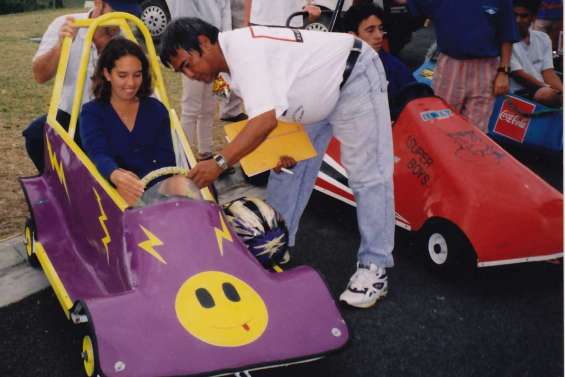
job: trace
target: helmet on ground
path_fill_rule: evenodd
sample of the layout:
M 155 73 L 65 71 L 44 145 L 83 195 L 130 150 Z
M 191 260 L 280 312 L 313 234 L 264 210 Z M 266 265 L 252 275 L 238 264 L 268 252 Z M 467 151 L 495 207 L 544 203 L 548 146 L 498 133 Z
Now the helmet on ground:
M 264 267 L 271 267 L 273 262 L 277 263 L 281 261 L 288 247 L 288 231 L 285 223 L 281 215 L 265 201 L 259 198 L 243 197 L 223 205 L 223 209 L 227 219 L 237 234 L 243 241 L 251 252 L 259 261 Z

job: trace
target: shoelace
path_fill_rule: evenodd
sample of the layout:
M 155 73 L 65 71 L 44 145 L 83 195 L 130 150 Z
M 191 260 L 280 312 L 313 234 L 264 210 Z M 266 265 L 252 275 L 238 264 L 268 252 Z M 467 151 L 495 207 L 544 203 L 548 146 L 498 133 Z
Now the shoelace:
M 374 272 L 364 268 L 359 268 L 351 278 L 351 287 L 355 288 L 360 287 L 365 287 L 372 284 L 377 277 L 378 271 L 374 271 Z

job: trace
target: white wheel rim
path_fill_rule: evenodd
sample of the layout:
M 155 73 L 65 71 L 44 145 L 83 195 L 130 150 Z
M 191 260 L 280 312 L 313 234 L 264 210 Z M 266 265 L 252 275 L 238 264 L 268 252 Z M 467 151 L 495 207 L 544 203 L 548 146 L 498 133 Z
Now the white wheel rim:
M 440 265 L 444 264 L 448 258 L 448 247 L 447 242 L 445 238 L 442 234 L 438 233 L 433 233 L 428 240 L 428 253 L 430 258 L 435 264 Z
M 157 36 L 161 34 L 164 30 L 167 25 L 167 17 L 164 10 L 157 6 L 149 6 L 143 10 L 141 17 L 142 20 L 148 28 L 152 36 Z
M 329 30 L 324 24 L 320 23 L 313 23 L 308 25 L 304 28 L 307 30 L 315 31 L 328 32 Z

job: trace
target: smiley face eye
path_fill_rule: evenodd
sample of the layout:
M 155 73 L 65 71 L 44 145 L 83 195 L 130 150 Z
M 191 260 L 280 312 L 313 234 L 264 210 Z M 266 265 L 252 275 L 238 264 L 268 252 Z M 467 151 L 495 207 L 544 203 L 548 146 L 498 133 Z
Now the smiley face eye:
M 195 292 L 195 294 L 201 306 L 205 308 L 211 308 L 215 306 L 215 303 L 213 298 L 209 292 L 206 289 L 202 288 L 198 288 Z
M 222 286 L 225 296 L 231 301 L 235 302 L 239 302 L 240 298 L 239 294 L 234 286 L 230 283 L 223 283 Z

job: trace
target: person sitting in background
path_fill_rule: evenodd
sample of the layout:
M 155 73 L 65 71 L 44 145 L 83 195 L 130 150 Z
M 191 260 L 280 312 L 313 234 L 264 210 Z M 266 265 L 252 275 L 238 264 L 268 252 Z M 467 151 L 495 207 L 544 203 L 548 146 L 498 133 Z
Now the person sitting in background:
M 186 178 L 175 176 L 159 181 L 147 191 L 139 178 L 158 168 L 176 165 L 170 130 L 170 121 L 167 108 L 152 96 L 152 85 L 148 59 L 138 44 L 121 37 L 111 40 L 99 57 L 92 79 L 92 91 L 95 99 L 83 105 L 80 115 L 80 134 L 85 152 L 93 161 L 100 173 L 116 187 L 118 192 L 129 205 L 149 203 L 162 196 L 179 195 L 190 196 Z
M 548 106 L 560 106 L 562 102 L 562 83 L 554 70 L 552 55 L 551 41 L 546 33 L 529 29 L 533 22 L 539 6 L 539 0 L 513 0 L 513 10 L 521 40 L 513 45 L 510 64 L 511 70 L 511 92 L 521 95 Z
M 383 45 L 385 32 L 384 25 L 384 13 L 383 9 L 371 3 L 365 3 L 352 6 L 346 13 L 343 19 L 344 31 L 352 33 L 368 43 L 378 54 L 383 64 L 388 82 L 388 95 L 391 114 L 393 120 L 401 110 L 400 105 L 395 104 L 394 98 L 398 95 L 402 88 L 415 81 L 408 67 L 397 58 L 383 49 Z

